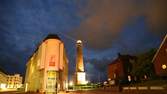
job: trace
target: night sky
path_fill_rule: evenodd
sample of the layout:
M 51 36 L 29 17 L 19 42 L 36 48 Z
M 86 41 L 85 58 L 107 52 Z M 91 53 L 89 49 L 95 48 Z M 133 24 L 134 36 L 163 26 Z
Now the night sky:
M 123 54 L 137 55 L 148 51 L 153 48 L 158 48 L 163 38 L 167 32 L 167 0 L 0 0 L 0 68 L 4 69 L 8 74 L 19 73 L 24 76 L 28 59 L 33 53 L 39 43 L 50 33 L 54 34 L 58 34 L 65 44 L 67 54 L 69 61 L 69 70 L 70 78 L 73 73 L 75 69 L 75 58 L 76 54 L 75 43 L 77 39 L 81 39 L 83 41 L 84 49 L 83 48 L 85 68 L 88 75 L 88 80 L 99 80 L 98 78 L 103 80 L 107 78 L 106 73 L 107 64 L 111 63 L 117 56 L 119 52 Z

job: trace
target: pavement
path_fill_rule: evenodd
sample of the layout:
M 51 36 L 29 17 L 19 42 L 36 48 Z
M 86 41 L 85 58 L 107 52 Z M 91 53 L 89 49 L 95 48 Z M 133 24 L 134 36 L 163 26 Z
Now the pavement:
M 118 91 L 108 90 L 102 89 L 104 90 L 100 89 L 98 90 L 89 90 L 85 91 L 87 90 L 82 91 L 80 90 L 76 91 L 64 92 L 60 92 L 57 94 L 167 94 L 167 90 L 149 90 L 145 91 L 147 90 L 143 91 L 145 90 L 139 91 L 133 91 L 135 90 L 125 91 L 120 92 Z M 34 93 L 36 92 L 32 93 L 28 93 L 22 92 L 23 93 L 19 92 L 0 92 L 0 94 L 43 94 L 41 93 Z
M 114 91 L 110 92 L 111 91 L 101 90 L 90 90 L 88 91 L 80 91 L 66 92 L 60 92 L 57 94 L 122 94 L 124 93 Z
M 92 91 L 79 91 L 65 92 L 60 92 L 57 94 L 121 94 L 123 93 L 117 92 L 111 92 L 98 90 L 92 90 L 94 91 L 90 90 Z M 13 92 L 0 92 L 0 94 L 42 94 L 40 93 L 27 93 Z

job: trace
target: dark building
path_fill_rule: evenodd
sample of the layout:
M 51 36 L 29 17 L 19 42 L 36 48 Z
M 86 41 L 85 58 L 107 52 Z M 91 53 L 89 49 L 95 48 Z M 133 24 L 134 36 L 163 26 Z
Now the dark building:
M 166 35 L 161 44 L 154 57 L 152 61 L 154 64 L 155 72 L 157 76 L 167 76 L 167 35 Z
M 125 55 L 118 54 L 118 58 L 113 61 L 113 62 L 108 65 L 108 78 L 112 80 L 124 80 L 128 81 L 128 75 L 130 75 L 132 68 L 132 62 L 135 62 L 136 58 L 135 56 Z

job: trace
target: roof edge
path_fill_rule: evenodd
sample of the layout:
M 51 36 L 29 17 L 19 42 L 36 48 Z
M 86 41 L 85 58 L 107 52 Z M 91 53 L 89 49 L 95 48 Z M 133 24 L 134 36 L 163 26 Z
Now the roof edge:
M 153 63 L 160 50 L 165 42 L 165 41 L 167 38 L 167 33 L 164 38 L 163 39 L 163 40 L 160 45 L 154 56 L 152 60 Z

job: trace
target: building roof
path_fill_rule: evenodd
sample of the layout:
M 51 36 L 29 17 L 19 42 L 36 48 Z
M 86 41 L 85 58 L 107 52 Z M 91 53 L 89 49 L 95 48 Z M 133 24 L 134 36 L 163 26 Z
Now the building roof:
M 113 59 L 112 63 L 109 63 L 109 65 L 112 65 L 117 63 L 120 59 L 118 58 L 114 60 Z
M 59 36 L 56 34 L 49 34 L 44 40 L 44 41 L 48 39 L 56 39 L 61 40 Z
M 56 34 L 50 34 L 44 38 L 44 40 L 39 43 L 34 51 L 32 55 L 31 54 L 29 58 L 28 59 L 28 60 L 31 59 L 31 58 L 34 54 L 35 53 L 38 51 L 39 47 L 45 40 L 50 39 L 57 39 L 61 41 L 60 37 Z
M 167 34 L 166 34 L 161 44 L 160 45 L 160 46 L 154 56 L 152 60 L 153 63 L 160 50 L 165 43 L 166 40 L 167 42 Z
M 126 60 L 126 62 L 130 60 L 128 59 L 130 59 L 136 60 L 138 58 L 135 56 L 127 55 L 123 55 L 119 53 L 118 52 L 118 56 L 115 60 L 111 61 L 113 62 L 108 65 L 111 65 L 117 63 L 118 61 L 122 61 L 125 62 Z

